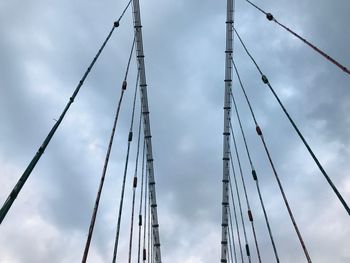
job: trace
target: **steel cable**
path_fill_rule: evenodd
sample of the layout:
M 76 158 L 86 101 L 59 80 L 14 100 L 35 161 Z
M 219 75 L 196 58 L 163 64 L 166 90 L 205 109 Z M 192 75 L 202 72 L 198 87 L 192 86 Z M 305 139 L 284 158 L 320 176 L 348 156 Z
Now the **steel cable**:
M 261 206 L 263 211 L 266 224 L 268 229 L 269 235 L 272 245 L 275 257 L 277 262 L 279 263 L 279 258 L 277 250 L 274 239 L 272 233 L 271 227 L 269 222 L 263 199 L 261 194 L 259 182 L 256 170 L 255 169 L 252 160 L 245 134 L 242 124 L 236 101 L 231 91 L 231 94 L 235 111 L 240 128 L 245 147 L 247 155 L 251 168 L 253 178 L 256 184 L 256 186 L 258 193 Z M 240 75 L 236 66 L 234 60 L 232 60 L 233 65 L 238 79 L 242 90 L 245 92 L 240 76 Z
M 124 197 L 125 187 L 129 158 L 129 156 L 130 148 L 133 136 L 133 126 L 134 120 L 135 106 L 136 102 L 134 97 L 130 127 L 129 131 L 127 149 L 126 158 L 125 162 L 123 179 L 121 193 L 121 197 L 119 207 L 118 219 L 117 224 L 116 234 L 114 247 L 113 252 L 113 257 L 112 262 L 115 263 L 117 255 L 119 238 L 122 213 Z M 137 88 L 139 81 L 139 75 L 140 77 L 139 71 L 137 71 L 137 75 L 136 86 Z M 132 52 L 130 53 L 129 62 L 129 66 L 130 64 Z M 134 47 L 135 42 L 135 38 L 134 37 L 133 46 Z M 133 47 L 132 50 L 133 52 Z
M 263 83 L 267 85 L 282 109 L 292 126 L 297 133 L 299 137 L 300 138 L 310 154 L 312 158 L 316 164 L 326 180 L 342 204 L 349 215 L 350 215 L 350 209 L 348 205 L 326 172 L 316 156 L 309 145 L 299 129 L 282 103 L 277 94 L 269 82 L 267 77 L 265 76 L 248 50 L 235 28 L 234 30 L 240 41 L 244 49 L 255 65 L 259 72 L 262 78 Z
M 258 10 L 262 13 L 266 15 L 266 17 L 269 21 L 273 21 L 280 26 L 306 44 L 314 50 L 319 54 L 335 65 L 339 68 L 346 73 L 350 75 L 350 73 L 349 69 L 324 52 L 304 38 L 302 37 L 286 26 L 277 21 L 271 13 L 266 12 L 255 4 L 248 0 L 246 0 L 247 2 Z
M 304 253 L 308 262 L 310 263 L 312 262 L 307 249 L 304 241 L 302 237 L 298 226 L 295 220 L 294 215 L 290 207 L 289 202 L 285 194 L 283 187 L 276 169 L 274 164 L 270 153 L 266 143 L 261 129 L 256 120 L 255 115 L 251 106 L 250 102 L 248 103 L 249 100 L 244 91 L 244 93 L 248 104 L 255 123 L 256 127 L 256 131 L 258 135 L 261 139 L 263 146 L 268 158 L 276 180 L 280 190 L 282 196 L 289 215 L 301 245 Z M 262 73 L 259 67 L 246 48 L 242 40 L 236 30 L 235 28 L 234 30 L 242 45 L 245 49 L 247 53 L 252 59 L 253 63 L 257 66 L 258 71 Z

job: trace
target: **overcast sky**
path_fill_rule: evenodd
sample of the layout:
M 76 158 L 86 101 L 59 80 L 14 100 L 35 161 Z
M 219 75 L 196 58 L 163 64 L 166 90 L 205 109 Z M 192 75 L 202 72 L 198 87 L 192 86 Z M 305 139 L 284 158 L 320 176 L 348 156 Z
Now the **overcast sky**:
M 163 1 L 141 1 L 146 69 L 147 74 L 159 219 L 163 262 L 180 263 L 211 263 L 220 261 L 222 152 L 225 30 L 226 1 L 191 0 Z M 133 36 L 132 17 L 130 8 L 113 35 L 50 144 L 0 227 L 0 263 L 77 262 L 81 259 L 122 81 Z M 123 9 L 127 1 L 88 1 L 0 0 L 0 203 L 3 203 L 63 109 L 85 70 Z M 242 0 L 236 2 L 236 28 L 286 106 L 345 199 L 350 204 L 350 139 L 350 77 L 275 24 L 267 21 L 263 15 Z M 350 262 L 350 236 L 349 217 L 317 168 L 276 102 L 239 44 L 235 41 L 234 57 L 262 128 L 304 239 L 314 262 Z M 350 2 L 346 0 L 330 1 L 321 0 L 291 1 L 264 0 L 258 5 L 273 13 L 278 20 L 298 32 L 346 66 L 350 68 L 350 33 L 349 22 Z M 129 76 L 130 88 L 126 91 L 96 223 L 88 262 L 111 262 L 130 118 L 133 89 L 136 78 L 136 63 L 134 55 Z M 256 168 L 260 177 L 261 188 L 282 262 L 306 262 L 270 168 L 236 79 L 233 86 Z M 255 220 L 263 262 L 273 262 L 274 258 L 256 191 L 240 136 L 239 145 L 248 191 Z M 126 262 L 132 178 L 136 147 L 133 143 L 127 184 L 119 256 L 119 262 Z M 247 228 L 253 262 L 257 262 L 251 231 Z

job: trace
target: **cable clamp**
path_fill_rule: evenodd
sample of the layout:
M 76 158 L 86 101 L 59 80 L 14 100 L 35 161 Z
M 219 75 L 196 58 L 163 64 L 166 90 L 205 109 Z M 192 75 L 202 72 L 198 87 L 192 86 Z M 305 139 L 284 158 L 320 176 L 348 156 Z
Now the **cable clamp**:
M 268 78 L 264 75 L 262 75 L 262 82 L 263 80 L 264 84 L 268 84 L 269 83 Z
M 271 13 L 267 13 L 266 16 L 266 18 L 270 21 L 272 21 L 274 18 L 272 14 Z
M 256 127 L 256 131 L 259 136 L 262 136 L 262 132 L 261 128 L 257 125 Z

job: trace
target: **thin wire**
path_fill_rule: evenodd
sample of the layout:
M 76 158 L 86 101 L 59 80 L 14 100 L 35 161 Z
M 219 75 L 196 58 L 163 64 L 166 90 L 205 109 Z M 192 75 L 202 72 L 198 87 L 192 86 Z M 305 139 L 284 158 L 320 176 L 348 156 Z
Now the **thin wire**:
M 142 160 L 142 164 L 141 181 L 140 198 L 139 217 L 139 226 L 138 245 L 138 261 L 136 262 L 140 263 L 141 253 L 141 240 L 142 224 L 143 226 L 142 219 L 143 195 L 144 181 L 145 177 L 144 174 L 144 170 L 145 152 L 145 141 L 143 141 Z
M 227 255 L 227 262 L 233 262 L 233 254 L 232 249 L 231 236 L 232 235 L 228 234 L 228 247 L 229 247 Z M 230 230 L 229 228 L 228 230 Z
M 237 253 L 235 244 L 233 228 L 232 215 L 231 211 L 230 206 L 228 207 L 229 213 L 229 225 L 230 223 L 229 231 L 230 229 L 229 237 L 231 234 L 232 245 L 234 254 L 233 255 L 236 263 L 237 261 L 238 263 L 237 259 Z M 231 249 L 231 255 L 232 253 L 232 247 Z M 233 200 L 232 201 L 233 203 Z
M 246 1 L 261 12 L 266 15 L 266 16 L 269 21 L 273 21 L 283 28 L 296 37 L 302 41 L 317 52 L 319 54 L 335 65 L 339 68 L 346 73 L 350 75 L 350 73 L 349 69 L 334 59 L 323 51 L 321 50 L 313 44 L 311 43 L 307 40 L 296 33 L 286 26 L 282 24 L 275 19 L 271 13 L 268 13 L 263 10 L 259 7 L 248 0 L 246 0 Z
M 234 199 L 234 197 L 232 185 L 231 176 L 229 176 L 230 183 L 229 184 L 230 191 L 232 203 L 233 208 L 234 212 L 235 221 L 238 240 L 240 252 L 241 258 L 242 263 L 244 263 L 244 259 L 242 250 L 242 246 L 241 241 L 240 232 L 238 224 L 237 214 L 236 207 Z
M 128 71 L 130 62 L 129 58 L 128 62 L 121 91 L 121 95 L 118 104 L 117 110 L 116 112 L 112 130 L 106 155 L 105 159 L 102 173 L 98 190 L 93 211 L 91 219 L 87 238 L 84 250 L 82 261 L 84 263 L 86 262 L 88 255 L 92 237 L 96 219 L 97 214 L 101 195 L 103 187 L 109 160 L 112 147 L 118 119 L 122 101 L 126 87 L 126 80 L 128 76 Z M 133 43 L 130 54 L 132 54 L 134 47 L 134 43 Z
M 131 263 L 132 251 L 133 228 L 134 222 L 134 214 L 135 200 L 137 184 L 138 174 L 138 164 L 140 148 L 141 131 L 142 119 L 142 110 L 141 108 L 139 119 L 138 136 L 137 145 L 137 149 L 135 165 L 134 177 L 133 186 L 132 208 L 131 217 L 131 226 L 130 233 L 129 252 L 129 261 L 127 262 Z M 136 100 L 138 86 L 136 84 L 134 99 L 135 102 Z
M 259 262 L 261 263 L 261 258 L 255 230 L 254 222 L 249 201 L 246 188 L 245 181 L 243 175 L 243 173 L 240 159 L 238 151 L 237 145 L 233 128 L 231 120 L 229 122 L 230 128 L 232 135 L 232 139 L 233 139 L 236 156 L 239 168 L 241 178 L 243 186 L 246 202 L 248 210 L 248 216 L 251 223 L 254 239 L 258 257 Z M 231 90 L 231 94 L 232 96 L 232 92 Z
M 234 167 L 232 155 L 231 151 L 229 151 L 231 165 L 232 167 L 232 172 L 234 176 L 235 187 L 237 195 L 238 200 L 239 208 L 243 230 L 245 242 L 246 254 L 248 258 L 248 261 L 251 262 L 251 259 L 249 247 L 247 237 L 246 231 L 243 214 L 242 209 L 241 201 L 239 192 L 238 185 L 236 177 L 235 169 Z M 232 192 L 232 188 L 231 181 L 230 179 L 230 184 L 231 190 Z
M 123 206 L 125 187 L 125 185 L 127 172 L 129 157 L 130 147 L 133 135 L 133 129 L 134 117 L 136 100 L 134 99 L 132 111 L 131 121 L 128 139 L 128 143 L 127 150 L 125 165 L 124 170 L 123 180 L 121 193 L 121 197 L 119 207 L 119 212 L 118 217 L 116 234 L 114 247 L 113 252 L 113 257 L 112 262 L 115 263 L 117 254 L 119 238 L 120 230 L 121 219 Z M 136 86 L 138 86 L 139 78 L 140 75 L 138 70 L 137 75 Z M 130 54 L 129 61 L 131 60 L 132 51 Z M 133 43 L 133 47 L 134 47 L 135 39 L 134 39 Z
M 253 164 L 248 146 L 248 145 L 243 127 L 236 102 L 232 93 L 231 91 L 231 95 L 233 102 L 234 106 L 236 115 L 237 117 L 241 132 L 245 147 L 248 159 L 251 167 L 253 178 L 256 184 L 256 186 L 258 193 L 261 206 L 263 210 L 265 221 L 268 229 L 269 235 L 272 245 L 274 252 L 275 257 L 277 262 L 279 263 L 279 259 L 276 246 L 274 240 L 271 229 L 267 214 L 263 200 L 260 189 L 259 182 L 256 171 Z M 241 81 L 240 75 L 236 66 L 233 59 L 232 58 L 233 65 L 241 87 L 244 91 L 245 92 L 243 85 Z
M 120 21 L 129 7 L 132 1 L 133 0 L 130 0 L 125 8 L 122 13 L 118 20 L 119 23 Z
M 309 145 L 297 126 L 282 103 L 275 91 L 272 87 L 268 80 L 268 78 L 264 75 L 252 56 L 247 49 L 237 31 L 234 29 L 240 41 L 246 52 L 249 56 L 257 68 L 260 73 L 262 77 L 263 82 L 268 85 L 269 88 L 272 93 L 290 122 L 294 129 L 297 133 L 318 167 L 328 183 L 342 204 L 349 215 L 350 215 L 350 209 L 348 205 L 326 172 L 316 156 Z
M 301 245 L 308 262 L 310 263 L 312 262 L 307 249 L 296 222 L 294 216 L 292 212 L 287 198 L 285 194 L 284 190 L 277 172 L 275 167 L 271 156 L 266 143 L 261 129 L 257 122 L 251 106 L 250 107 L 250 109 L 256 126 L 256 130 L 263 144 L 265 151 L 267 155 L 276 180 L 278 184 L 281 193 L 285 204 L 287 209 L 293 225 L 296 232 Z M 242 45 L 245 49 L 247 53 L 252 59 L 258 70 L 262 73 L 260 69 L 257 65 L 255 61 L 250 54 L 246 48 L 242 40 L 236 30 L 237 29 L 234 29 Z M 246 95 L 246 100 L 248 100 L 249 101 L 247 96 Z M 248 105 L 250 105 L 251 104 L 249 102 Z
M 113 33 L 116 26 L 113 26 L 105 40 L 87 69 L 84 74 L 71 97 L 70 97 L 68 102 L 62 113 L 59 118 L 55 123 L 42 144 L 35 155 L 18 181 L 8 197 L 0 210 L 0 224 L 1 224 L 19 193 L 32 172 L 36 165 L 40 159 L 59 126 L 64 118 L 71 105 L 74 101 L 84 82 L 103 50 Z
M 147 259 L 148 263 L 152 263 L 152 258 L 151 243 L 153 239 L 151 236 L 152 235 L 151 230 L 151 209 L 150 202 L 151 204 L 150 194 L 148 197 L 148 220 L 149 218 L 148 223 L 148 254 Z
M 148 223 L 148 219 L 149 219 L 147 214 L 148 208 L 147 210 L 148 204 L 148 198 L 147 200 L 148 192 L 148 180 L 147 167 L 145 170 L 145 184 L 144 203 L 144 214 L 145 220 L 144 227 L 143 246 L 143 262 L 145 263 L 147 258 L 148 258 L 147 253 L 148 250 L 149 252 L 149 248 L 146 252 L 146 235 Z M 147 166 L 146 162 L 145 161 L 145 166 Z M 144 144 L 145 146 L 145 142 L 144 140 Z M 145 160 L 145 156 L 144 154 L 144 158 Z

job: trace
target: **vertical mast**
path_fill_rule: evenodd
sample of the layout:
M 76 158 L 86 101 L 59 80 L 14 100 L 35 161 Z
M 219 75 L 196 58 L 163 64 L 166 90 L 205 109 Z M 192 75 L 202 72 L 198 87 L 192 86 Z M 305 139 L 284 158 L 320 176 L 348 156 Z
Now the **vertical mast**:
M 224 114 L 224 121 L 223 144 L 223 173 L 222 212 L 222 229 L 221 252 L 221 262 L 226 263 L 228 255 L 227 256 L 228 248 L 228 230 L 229 186 L 229 176 L 230 170 L 229 166 L 230 156 L 230 129 L 231 107 L 231 99 L 230 97 L 232 85 L 232 65 L 233 39 L 233 0 L 227 0 L 227 7 L 226 30 L 226 39 L 225 62 L 225 81 Z
M 140 92 L 142 112 L 143 116 L 144 134 L 144 138 L 146 146 L 146 155 L 148 176 L 151 213 L 152 234 L 153 238 L 153 256 L 155 260 L 155 263 L 161 263 L 161 252 L 160 247 L 159 228 L 157 210 L 157 206 L 154 175 L 153 160 L 151 133 L 149 114 L 147 91 L 146 75 L 145 70 L 144 58 L 141 21 L 139 0 L 133 0 L 133 15 L 135 35 L 136 45 L 136 52 L 138 64 L 138 68 L 140 76 Z

